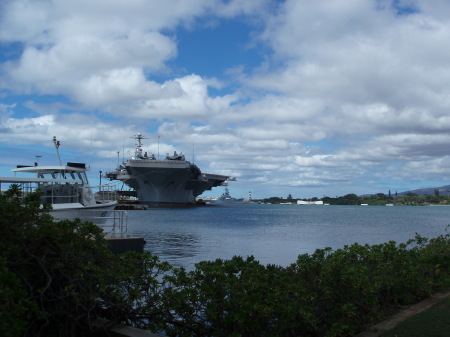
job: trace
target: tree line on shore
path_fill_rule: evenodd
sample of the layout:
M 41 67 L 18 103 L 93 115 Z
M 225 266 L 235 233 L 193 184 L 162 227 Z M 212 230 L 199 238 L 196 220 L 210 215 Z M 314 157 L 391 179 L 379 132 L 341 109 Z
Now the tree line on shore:
M 254 201 L 263 203 L 278 204 L 290 202 L 291 203 L 297 203 L 297 200 L 310 201 L 323 201 L 324 204 L 335 205 L 359 205 L 363 204 L 372 205 L 382 205 L 391 204 L 397 206 L 413 206 L 436 205 L 445 205 L 450 204 L 450 195 L 440 195 L 439 191 L 435 191 L 434 195 L 419 195 L 411 192 L 403 195 L 396 195 L 389 192 L 387 195 L 383 193 L 379 193 L 371 195 L 365 195 L 359 196 L 355 194 L 349 194 L 342 196 L 331 197 L 325 196 L 321 198 L 314 197 L 306 199 L 294 198 L 290 195 L 286 198 L 278 197 L 272 197 Z
M 91 223 L 76 220 L 55 222 L 48 213 L 42 212 L 38 192 L 22 198 L 17 188 L 0 195 L 0 336 L 22 336 L 107 336 L 108 327 L 116 323 L 126 324 L 172 336 L 346 336 L 353 335 L 404 305 L 414 303 L 437 291 L 450 288 L 450 233 L 430 239 L 417 236 L 406 243 L 389 242 L 376 245 L 361 245 L 356 243 L 334 251 L 329 248 L 318 249 L 312 254 L 299 255 L 297 260 L 287 267 L 261 264 L 252 257 L 235 257 L 229 260 L 204 261 L 197 264 L 193 271 L 173 267 L 149 252 L 139 253 L 112 254 L 101 230 Z

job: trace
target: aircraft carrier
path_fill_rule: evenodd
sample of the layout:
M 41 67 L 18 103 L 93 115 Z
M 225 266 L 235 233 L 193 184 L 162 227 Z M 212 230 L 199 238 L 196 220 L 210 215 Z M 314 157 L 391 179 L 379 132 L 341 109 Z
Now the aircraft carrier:
M 175 153 L 171 157 L 168 153 L 164 160 L 157 159 L 154 154 L 148 156 L 147 152 L 144 153 L 142 149 L 142 140 L 146 138 L 140 132 L 133 137 L 136 141 L 135 155 L 117 167 L 115 171 L 106 172 L 105 177 L 111 180 L 118 180 L 123 182 L 136 191 L 137 197 L 140 203 L 156 205 L 170 205 L 195 204 L 197 196 L 201 195 L 205 190 L 209 190 L 214 187 L 227 185 L 226 181 L 233 180 L 233 178 L 223 175 L 203 173 L 196 165 L 185 160 L 185 155 Z

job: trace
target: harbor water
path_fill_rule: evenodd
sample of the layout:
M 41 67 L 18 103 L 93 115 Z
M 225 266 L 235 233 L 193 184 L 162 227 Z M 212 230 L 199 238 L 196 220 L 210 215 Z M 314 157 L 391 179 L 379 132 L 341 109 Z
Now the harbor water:
M 336 249 L 355 243 L 366 244 L 376 244 L 391 241 L 404 242 L 415 237 L 416 232 L 424 237 L 430 238 L 447 233 L 446 229 L 450 221 L 450 207 L 410 206 L 393 207 L 379 206 L 325 206 L 267 205 L 249 204 L 249 205 L 173 208 L 150 208 L 146 210 L 128 211 L 128 235 L 142 236 L 146 240 L 145 249 L 159 256 L 162 261 L 166 261 L 176 267 L 184 266 L 188 269 L 193 269 L 196 263 L 204 260 L 229 259 L 236 255 L 246 257 L 251 255 L 264 264 L 274 264 L 286 266 L 296 261 L 298 254 L 312 254 L 316 249 L 328 247 Z

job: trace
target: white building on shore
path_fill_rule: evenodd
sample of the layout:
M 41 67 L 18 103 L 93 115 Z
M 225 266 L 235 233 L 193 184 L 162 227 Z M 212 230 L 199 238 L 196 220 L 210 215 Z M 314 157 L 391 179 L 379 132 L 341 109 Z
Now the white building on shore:
M 298 200 L 297 203 L 299 205 L 324 205 L 323 201 L 308 201 Z

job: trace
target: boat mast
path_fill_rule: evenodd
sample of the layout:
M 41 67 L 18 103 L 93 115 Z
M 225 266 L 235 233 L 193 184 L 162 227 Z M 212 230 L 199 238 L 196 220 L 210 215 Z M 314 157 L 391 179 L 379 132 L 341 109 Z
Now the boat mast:
M 135 144 L 136 148 L 135 149 L 135 158 L 138 159 L 138 158 L 141 159 L 143 158 L 142 151 L 142 139 L 146 139 L 148 138 L 144 136 L 140 133 L 139 133 L 133 137 L 137 142 Z
M 53 141 L 55 145 L 56 151 L 58 158 L 60 166 L 62 166 L 62 164 L 59 152 L 60 141 L 57 140 L 55 135 L 53 138 Z

